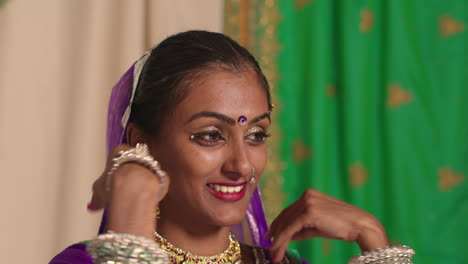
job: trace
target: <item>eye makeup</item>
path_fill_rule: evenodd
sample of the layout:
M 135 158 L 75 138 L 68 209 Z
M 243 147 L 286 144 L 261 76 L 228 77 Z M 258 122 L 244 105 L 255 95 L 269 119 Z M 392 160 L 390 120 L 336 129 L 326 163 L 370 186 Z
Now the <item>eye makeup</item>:
M 249 128 L 246 132 L 245 134 L 248 135 L 253 133 L 264 132 L 265 132 L 264 129 L 258 126 L 256 126 Z
M 209 126 L 204 128 L 199 132 L 194 133 L 188 138 L 191 140 L 202 146 L 214 146 L 227 143 L 226 142 L 226 138 L 222 135 L 221 130 L 214 126 Z
M 258 126 L 255 126 L 250 128 L 246 131 L 246 135 L 245 137 L 247 142 L 249 142 L 249 144 L 254 145 L 254 146 L 263 144 L 270 135 L 269 133 L 268 133 L 262 128 Z
M 227 143 L 229 139 L 225 137 L 220 129 L 215 126 L 210 126 L 203 128 L 198 132 L 196 132 L 190 135 L 189 139 L 202 146 L 214 146 L 223 145 Z M 244 135 L 244 139 L 248 144 L 253 145 L 259 145 L 265 142 L 270 135 L 270 134 L 265 131 L 265 129 L 259 126 L 255 126 L 248 128 Z

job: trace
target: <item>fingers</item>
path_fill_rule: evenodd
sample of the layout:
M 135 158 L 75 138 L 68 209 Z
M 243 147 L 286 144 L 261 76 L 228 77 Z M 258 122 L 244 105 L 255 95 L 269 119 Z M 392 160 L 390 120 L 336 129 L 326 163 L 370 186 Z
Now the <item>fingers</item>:
M 291 240 L 301 240 L 314 237 L 319 237 L 331 239 L 336 239 L 351 242 L 357 242 L 362 249 L 377 248 L 382 246 L 388 244 L 385 231 L 379 221 L 369 213 L 359 208 L 324 194 L 316 190 L 311 189 L 304 192 L 300 199 L 282 212 L 272 224 L 269 232 L 269 236 L 274 238 L 270 250 L 273 262 L 281 261 Z
M 93 194 L 91 200 L 88 204 L 87 207 L 88 210 L 92 212 L 92 211 L 96 211 L 102 209 L 106 207 L 106 205 L 103 199 L 97 197 L 98 195 L 94 193 Z
M 166 175 L 164 179 L 164 183 L 162 183 L 160 182 L 161 189 L 159 193 L 158 194 L 158 203 L 165 197 L 168 192 L 170 184 L 170 177 L 169 177 Z
M 319 199 L 327 201 L 343 206 L 349 206 L 349 204 L 335 198 L 331 196 L 325 194 L 315 189 L 307 189 L 302 195 L 300 199 L 307 201 L 305 202 L 310 202 L 310 201 L 315 199 Z
M 314 200 L 322 199 L 326 199 L 334 202 L 335 199 L 329 196 L 327 196 L 322 193 L 318 191 L 313 189 L 309 189 L 304 192 L 298 200 L 293 203 L 281 212 L 279 216 L 274 220 L 269 229 L 268 237 L 274 238 L 277 233 L 282 229 L 284 224 L 288 224 L 297 217 L 304 212 L 305 209 L 309 207 L 316 202 Z
M 291 240 L 301 240 L 314 237 L 319 237 L 330 238 L 334 235 L 326 233 L 329 230 L 319 230 L 315 224 L 315 217 L 321 217 L 325 219 L 323 214 L 327 212 L 330 207 L 334 208 L 339 207 L 341 208 L 351 206 L 343 202 L 313 189 L 309 189 L 304 192 L 300 198 L 280 213 L 280 214 L 273 222 L 267 235 L 274 240 L 270 248 L 270 252 L 273 262 L 277 262 L 281 261 Z
M 292 240 L 297 241 L 303 240 L 314 237 L 322 237 L 323 235 L 323 233 L 319 231 L 315 228 L 310 228 L 306 229 L 303 229 L 299 232 L 295 234 L 292 238 Z
M 302 215 L 297 218 L 293 222 L 286 226 L 279 232 L 277 234 L 274 239 L 272 244 L 269 249 L 272 261 L 275 263 L 280 262 L 284 257 L 286 251 L 288 247 L 289 243 L 297 233 L 300 233 L 303 229 L 308 218 L 304 215 Z
M 295 234 L 302 229 L 302 219 L 301 215 L 303 215 L 304 207 L 301 205 L 302 201 L 298 200 L 285 209 L 280 214 L 273 222 L 267 235 L 274 240 L 269 250 L 270 252 L 271 260 L 274 262 L 278 262 L 282 260 L 284 256 L 289 243 Z
M 105 191 L 104 192 L 105 186 L 105 178 L 104 174 L 108 173 L 105 170 L 100 177 L 93 183 L 92 190 L 92 196 L 91 200 L 88 204 L 87 209 L 90 211 L 96 211 L 102 209 L 106 207 L 107 195 Z
M 299 207 L 298 202 L 299 204 L 299 201 L 295 201 L 295 202 L 282 211 L 274 220 L 270 226 L 267 235 L 268 237 L 273 239 L 276 235 L 281 229 L 283 225 L 285 220 L 292 219 L 293 215 L 293 214 L 297 214 L 296 212 Z
M 104 171 L 101 175 L 93 184 L 92 190 L 93 192 L 91 200 L 86 207 L 90 211 L 96 211 L 105 208 L 107 205 L 109 197 L 109 193 L 105 190 L 106 184 L 107 173 L 110 168 L 112 164 L 112 159 L 121 151 L 129 150 L 130 146 L 122 144 L 116 147 L 110 151 L 107 158 L 106 165 Z

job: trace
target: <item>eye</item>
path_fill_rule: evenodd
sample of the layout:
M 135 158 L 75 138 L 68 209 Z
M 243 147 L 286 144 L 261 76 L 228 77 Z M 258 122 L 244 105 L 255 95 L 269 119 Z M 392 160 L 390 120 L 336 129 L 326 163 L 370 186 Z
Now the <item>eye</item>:
M 203 146 L 215 146 L 220 144 L 224 144 L 226 140 L 225 139 L 220 132 L 220 131 L 215 130 L 211 130 L 209 131 L 205 131 L 192 134 L 192 135 L 193 136 L 189 137 L 197 143 Z
M 254 132 L 247 135 L 246 138 L 246 140 L 250 143 L 248 144 L 254 145 L 254 146 L 263 144 L 266 140 L 267 138 L 271 136 L 270 134 L 265 132 L 266 131 L 257 131 L 259 132 Z

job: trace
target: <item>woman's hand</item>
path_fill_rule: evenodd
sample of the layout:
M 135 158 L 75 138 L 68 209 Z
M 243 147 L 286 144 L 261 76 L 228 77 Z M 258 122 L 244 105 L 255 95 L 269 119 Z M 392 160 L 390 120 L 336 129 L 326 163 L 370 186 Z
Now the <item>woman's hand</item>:
M 155 214 L 159 201 L 164 197 L 167 192 L 169 184 L 169 177 L 165 177 L 163 188 L 161 188 L 159 177 L 150 170 L 144 166 L 135 162 L 122 163 L 112 176 L 110 190 L 106 190 L 107 174 L 113 163 L 112 160 L 118 152 L 130 149 L 129 145 L 120 145 L 113 149 L 110 154 L 107 161 L 106 168 L 100 177 L 93 183 L 93 196 L 89 207 L 92 211 L 108 207 L 108 213 L 106 229 L 121 233 L 128 233 L 152 238 L 153 233 L 155 229 Z
M 282 260 L 289 243 L 292 240 L 302 240 L 317 237 L 332 239 L 342 240 L 350 242 L 357 242 L 362 251 L 366 251 L 378 248 L 382 248 L 389 245 L 388 239 L 385 230 L 379 221 L 371 214 L 361 209 L 326 195 L 314 189 L 308 189 L 298 200 L 282 211 L 278 217 L 273 222 L 267 235 L 274 240 L 269 250 L 274 263 Z

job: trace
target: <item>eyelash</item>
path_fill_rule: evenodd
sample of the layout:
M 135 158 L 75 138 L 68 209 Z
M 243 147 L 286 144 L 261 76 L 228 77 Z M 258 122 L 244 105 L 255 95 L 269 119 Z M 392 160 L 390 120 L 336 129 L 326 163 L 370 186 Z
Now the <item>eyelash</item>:
M 211 146 L 215 146 L 222 143 L 218 141 L 221 140 L 225 142 L 226 140 L 219 131 L 213 130 L 209 131 L 205 131 L 197 133 L 192 134 L 192 135 L 191 139 L 195 141 L 200 145 L 209 147 Z M 250 134 L 246 136 L 247 140 L 249 141 L 251 145 L 255 146 L 263 144 L 266 140 L 267 138 L 271 136 L 270 134 L 263 131 L 258 131 L 260 132 L 255 132 Z M 247 139 L 251 136 L 254 136 L 254 139 Z M 216 139 L 210 139 L 210 137 L 216 137 Z M 260 137 L 260 139 L 257 138 Z
M 215 130 L 210 130 L 212 131 L 205 131 L 197 133 L 194 133 L 192 139 L 202 146 L 214 146 L 219 144 L 218 140 L 214 139 L 207 139 L 207 137 L 217 136 L 215 137 L 220 138 L 225 141 L 220 132 Z
M 263 144 L 266 140 L 267 138 L 271 136 L 270 134 L 263 131 L 258 131 L 260 132 L 254 132 L 248 135 L 247 134 L 247 138 L 251 136 L 253 136 L 258 139 L 253 139 L 251 144 L 254 145 L 258 145 Z M 260 137 L 260 139 L 257 138 Z

